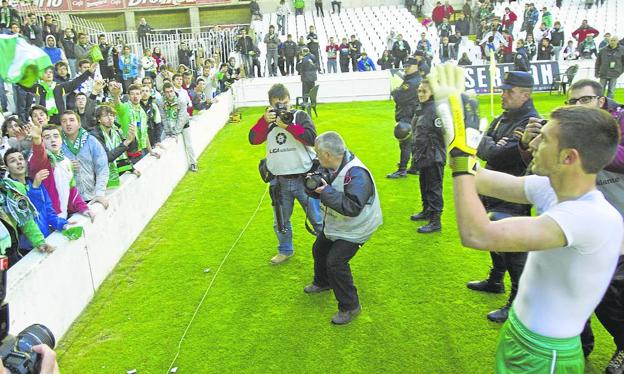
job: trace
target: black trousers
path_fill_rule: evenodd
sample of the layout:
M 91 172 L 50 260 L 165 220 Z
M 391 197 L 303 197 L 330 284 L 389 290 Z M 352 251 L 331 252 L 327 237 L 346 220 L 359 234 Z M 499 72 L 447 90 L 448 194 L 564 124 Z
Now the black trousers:
M 329 286 L 333 290 L 338 303 L 339 310 L 344 311 L 353 310 L 359 306 L 359 301 L 356 286 L 355 288 L 349 262 L 363 244 L 360 244 L 342 240 L 331 241 L 325 237 L 324 233 L 320 233 L 312 247 L 314 262 L 314 284 L 321 287 Z
M 519 280 L 525 265 L 528 253 L 524 252 L 514 253 L 516 252 L 490 252 L 493 266 L 493 277 L 502 280 L 506 271 L 509 272 L 512 286 L 508 301 L 511 303 L 515 299 L 518 289 Z M 491 221 L 496 221 L 507 218 L 512 217 L 512 214 L 500 212 L 489 212 Z
M 341 72 L 349 72 L 349 59 L 347 58 L 340 58 L 339 61 Z
M 409 138 L 399 142 L 400 151 L 400 155 L 399 170 L 406 170 L 411 157 L 413 152 L 413 140 L 411 135 Z M 412 163 L 413 165 L 413 160 Z
M 624 254 L 619 259 L 613 278 L 603 298 L 597 307 L 595 313 L 598 319 L 604 327 L 611 335 L 618 350 L 624 349 Z M 590 353 L 594 345 L 594 338 L 589 320 L 581 336 L 584 353 L 587 347 Z
M 315 86 L 315 81 L 309 82 L 311 81 L 302 81 L 302 97 L 306 97 L 311 89 Z
M 435 213 L 440 213 L 443 209 L 443 185 L 444 165 L 440 163 L 435 163 L 435 164 L 420 169 L 419 176 L 420 188 L 423 211 Z
M 286 66 L 286 73 L 289 74 L 294 74 L 295 72 L 295 58 L 294 56 L 292 57 L 287 57 L 285 58 Z
M 336 1 L 332 1 L 331 3 L 332 7 L 332 11 L 335 12 L 335 6 L 337 6 L 338 10 L 338 14 L 340 14 L 341 8 L 341 2 Z
M 317 13 L 317 17 L 324 17 L 323 6 L 323 4 L 321 3 L 315 3 L 316 13 Z

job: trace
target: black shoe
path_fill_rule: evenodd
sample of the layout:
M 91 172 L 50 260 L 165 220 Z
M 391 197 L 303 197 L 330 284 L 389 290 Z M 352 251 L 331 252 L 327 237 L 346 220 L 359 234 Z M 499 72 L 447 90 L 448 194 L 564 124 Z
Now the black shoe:
M 467 283 L 466 286 L 470 289 L 477 291 L 484 292 L 499 294 L 505 293 L 505 288 L 504 284 L 502 280 L 498 282 L 492 280 L 490 278 L 480 281 L 472 281 Z
M 407 173 L 413 175 L 418 175 L 419 173 L 420 172 L 416 169 L 411 168 L 407 170 Z
M 387 175 L 387 178 L 392 179 L 396 179 L 403 178 L 407 176 L 407 171 L 403 169 L 403 170 L 400 169 L 395 172 Z
M 423 233 L 427 234 L 428 233 L 432 233 L 441 231 L 441 224 L 439 220 L 431 220 L 430 223 L 424 226 L 418 228 L 417 231 L 419 233 Z
M 429 220 L 431 216 L 431 212 L 430 212 L 423 210 L 422 212 L 410 216 L 410 220 L 414 221 L 425 220 Z
M 624 350 L 616 350 L 609 363 L 605 370 L 605 374 L 624 374 Z
M 308 294 L 318 293 L 329 290 L 331 288 L 327 286 L 322 287 L 315 285 L 317 284 L 312 283 L 304 287 L 304 292 Z
M 493 322 L 500 323 L 501 323 L 505 322 L 508 318 L 508 317 L 510 306 L 511 305 L 507 304 L 506 305 L 499 309 L 493 311 L 487 314 L 487 319 Z
M 344 325 L 350 323 L 355 317 L 361 313 L 361 306 L 358 306 L 358 307 L 352 310 L 348 311 L 338 311 L 333 317 L 331 321 L 334 324 L 340 325 Z

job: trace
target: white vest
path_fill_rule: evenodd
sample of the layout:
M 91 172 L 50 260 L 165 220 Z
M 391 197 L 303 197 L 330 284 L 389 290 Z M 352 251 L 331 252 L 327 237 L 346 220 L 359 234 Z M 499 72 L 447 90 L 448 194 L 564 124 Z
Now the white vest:
M 344 216 L 325 205 L 324 235 L 329 239 L 333 241 L 341 239 L 347 241 L 355 243 L 365 243 L 370 237 L 383 222 L 381 209 L 378 195 L 374 180 L 371 173 L 356 156 L 348 163 L 347 163 L 330 185 L 337 191 L 344 192 L 344 179 L 350 169 L 357 166 L 366 170 L 373 181 L 374 193 L 358 216 L 354 217 Z
M 317 158 L 313 148 L 306 146 L 296 139 L 294 135 L 278 126 L 273 126 L 267 136 L 267 152 L 266 157 L 268 170 L 275 175 L 281 175 L 300 174 L 308 172 L 312 166 L 312 160 Z

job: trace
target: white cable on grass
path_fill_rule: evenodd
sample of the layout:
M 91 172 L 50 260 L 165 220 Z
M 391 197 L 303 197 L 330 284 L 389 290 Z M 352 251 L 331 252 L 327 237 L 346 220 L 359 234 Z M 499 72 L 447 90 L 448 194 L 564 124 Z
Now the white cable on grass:
M 167 374 L 169 374 L 174 364 L 178 358 L 181 350 L 181 346 L 190 328 L 202 305 L 206 297 L 222 267 L 232 251 L 238 243 L 241 238 L 255 217 L 260 208 L 269 189 L 269 185 L 267 183 L 267 187 L 264 192 L 254 212 L 234 242 L 225 255 L 220 264 L 215 272 L 211 281 L 206 289 L 189 322 L 178 344 L 177 350 L 176 354 L 167 370 Z

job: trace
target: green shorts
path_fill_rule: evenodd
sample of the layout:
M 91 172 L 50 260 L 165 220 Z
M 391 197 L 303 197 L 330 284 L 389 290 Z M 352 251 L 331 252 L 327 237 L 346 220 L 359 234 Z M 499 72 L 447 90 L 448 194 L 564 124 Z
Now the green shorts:
M 516 373 L 531 373 L 582 374 L 584 370 L 584 359 L 579 336 L 562 339 L 542 336 L 531 331 L 523 325 L 516 315 L 512 306 L 509 313 L 509 317 L 500 331 L 496 353 L 496 364 L 495 373 L 499 374 Z

